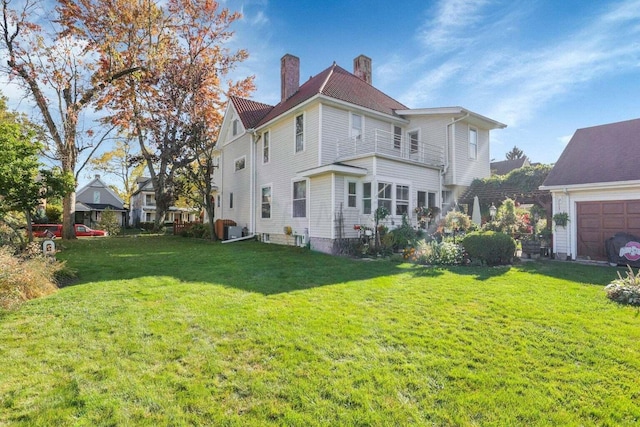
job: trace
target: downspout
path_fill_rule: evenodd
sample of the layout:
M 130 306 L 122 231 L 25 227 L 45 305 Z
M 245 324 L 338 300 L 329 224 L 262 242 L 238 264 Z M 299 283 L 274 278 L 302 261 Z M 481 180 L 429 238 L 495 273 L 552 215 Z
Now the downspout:
M 250 220 L 249 229 L 250 235 L 255 234 L 256 230 L 255 196 L 255 188 L 257 180 L 256 174 L 257 174 L 256 156 L 257 142 L 259 138 L 255 129 L 252 128 L 248 130 L 252 138 L 251 142 L 250 159 L 251 168 L 250 173 Z

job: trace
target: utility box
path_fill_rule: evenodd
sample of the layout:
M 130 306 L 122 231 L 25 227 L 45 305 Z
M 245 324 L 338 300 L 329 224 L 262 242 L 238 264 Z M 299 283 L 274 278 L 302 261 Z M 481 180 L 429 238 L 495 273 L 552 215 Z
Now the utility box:
M 238 226 L 230 226 L 228 227 L 228 231 L 227 238 L 229 239 L 233 239 L 242 237 L 242 227 Z

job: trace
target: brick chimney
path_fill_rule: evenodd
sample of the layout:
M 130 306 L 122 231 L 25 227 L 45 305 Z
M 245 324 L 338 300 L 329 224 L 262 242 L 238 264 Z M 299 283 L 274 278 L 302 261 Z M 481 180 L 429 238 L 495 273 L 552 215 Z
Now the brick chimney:
M 299 87 L 300 62 L 299 58 L 290 54 L 286 54 L 281 59 L 281 102 L 285 101 L 298 91 Z
M 369 84 L 372 84 L 372 59 L 364 55 L 360 55 L 354 59 L 354 70 L 353 74 Z

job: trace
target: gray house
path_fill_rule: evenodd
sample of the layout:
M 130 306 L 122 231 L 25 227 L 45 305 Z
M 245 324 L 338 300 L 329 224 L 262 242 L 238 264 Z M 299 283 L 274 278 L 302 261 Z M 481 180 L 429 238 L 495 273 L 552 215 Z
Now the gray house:
M 76 203 L 75 207 L 76 211 L 75 223 L 87 225 L 92 228 L 96 226 L 103 212 L 108 209 L 116 212 L 121 226 L 125 224 L 127 211 L 124 207 L 124 201 L 101 179 L 100 175 L 95 175 L 94 179 L 76 192 Z

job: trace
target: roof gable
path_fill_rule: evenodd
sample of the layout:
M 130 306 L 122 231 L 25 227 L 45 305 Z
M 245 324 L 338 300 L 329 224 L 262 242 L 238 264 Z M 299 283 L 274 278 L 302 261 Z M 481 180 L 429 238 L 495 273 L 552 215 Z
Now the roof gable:
M 231 96 L 230 99 L 245 129 L 253 129 L 260 121 L 263 118 L 273 109 L 273 106 L 247 99 L 234 96 Z
M 640 179 L 640 119 L 626 121 L 586 128 L 578 129 L 573 136 L 546 179 L 543 186 L 558 186 L 627 181 L 636 181 Z

